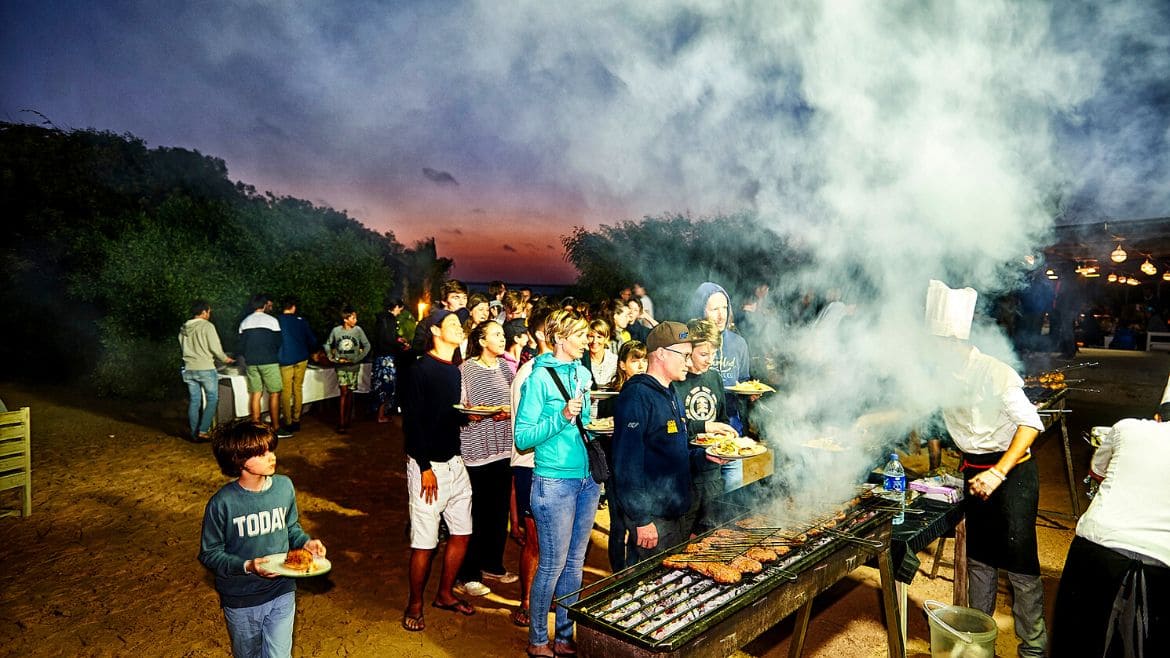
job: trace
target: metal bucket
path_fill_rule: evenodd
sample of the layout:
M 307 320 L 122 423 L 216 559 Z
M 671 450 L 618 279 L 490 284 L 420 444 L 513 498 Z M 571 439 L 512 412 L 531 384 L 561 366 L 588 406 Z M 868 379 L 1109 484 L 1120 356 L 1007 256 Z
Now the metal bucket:
M 938 601 L 926 600 L 923 605 L 929 620 L 931 635 L 931 658 L 991 658 L 995 656 L 995 645 L 998 629 L 992 617 L 978 610 L 965 607 L 947 605 Z

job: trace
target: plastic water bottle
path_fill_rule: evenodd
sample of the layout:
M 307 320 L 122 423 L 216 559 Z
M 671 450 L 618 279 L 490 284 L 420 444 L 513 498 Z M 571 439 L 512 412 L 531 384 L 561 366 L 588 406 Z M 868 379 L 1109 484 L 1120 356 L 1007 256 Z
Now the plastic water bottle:
M 894 526 L 903 523 L 904 519 L 905 494 L 906 490 L 906 477 L 904 469 L 896 453 L 892 453 L 884 469 L 884 483 L 885 497 L 896 503 L 899 509 L 893 520 Z

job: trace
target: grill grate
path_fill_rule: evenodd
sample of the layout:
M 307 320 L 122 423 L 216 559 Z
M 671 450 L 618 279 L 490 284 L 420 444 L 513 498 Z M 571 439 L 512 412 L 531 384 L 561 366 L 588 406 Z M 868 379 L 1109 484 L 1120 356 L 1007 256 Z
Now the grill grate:
M 682 551 L 684 544 L 582 589 L 579 599 L 568 606 L 570 615 L 575 621 L 644 648 L 659 651 L 672 651 L 785 583 L 795 581 L 800 573 L 847 543 L 862 542 L 877 551 L 888 546 L 888 533 L 884 542 L 865 537 L 892 519 L 893 510 L 876 496 L 863 495 L 859 504 L 842 520 L 832 512 L 797 526 L 743 529 L 735 525 L 736 519 L 691 541 L 696 542 L 724 530 L 731 530 L 747 538 L 738 544 L 727 544 L 714 553 L 700 553 L 696 561 L 711 560 L 728 561 L 755 546 L 768 546 L 770 541 L 791 544 L 794 537 L 807 536 L 807 540 L 777 561 L 763 565 L 763 570 L 755 574 L 745 574 L 738 584 L 721 584 L 694 571 L 669 569 L 661 565 L 664 556 Z

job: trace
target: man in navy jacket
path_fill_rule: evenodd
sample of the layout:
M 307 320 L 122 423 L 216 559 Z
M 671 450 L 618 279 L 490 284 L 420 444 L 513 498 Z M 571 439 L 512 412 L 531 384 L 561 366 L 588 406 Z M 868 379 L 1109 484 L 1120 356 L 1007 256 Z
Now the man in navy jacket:
M 613 451 L 615 495 L 629 528 L 636 529 L 630 536 L 630 554 L 635 561 L 643 560 L 687 539 L 690 529 L 684 527 L 683 517 L 690 507 L 692 470 L 706 459 L 722 464 L 722 460 L 708 457 L 703 449 L 689 447 L 685 411 L 669 384 L 685 379 L 692 349 L 686 325 L 675 322 L 663 322 L 652 330 L 647 339 L 648 365 L 646 373 L 634 376 L 623 387 L 615 402 Z

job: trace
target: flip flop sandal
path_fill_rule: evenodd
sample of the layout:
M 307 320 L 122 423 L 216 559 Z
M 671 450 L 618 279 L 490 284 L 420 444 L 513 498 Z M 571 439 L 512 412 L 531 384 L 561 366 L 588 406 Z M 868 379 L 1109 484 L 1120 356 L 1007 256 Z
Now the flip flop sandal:
M 531 622 L 528 609 L 522 607 L 513 612 L 510 618 L 512 623 L 519 627 L 528 627 Z
M 466 616 L 471 616 L 475 614 L 475 609 L 468 601 L 457 598 L 455 602 L 448 604 L 443 604 L 437 601 L 432 601 L 432 607 L 457 613 Z
M 420 632 L 425 629 L 425 625 L 422 612 L 416 616 L 412 616 L 406 613 L 404 613 L 402 621 L 402 627 L 406 630 L 412 632 Z

